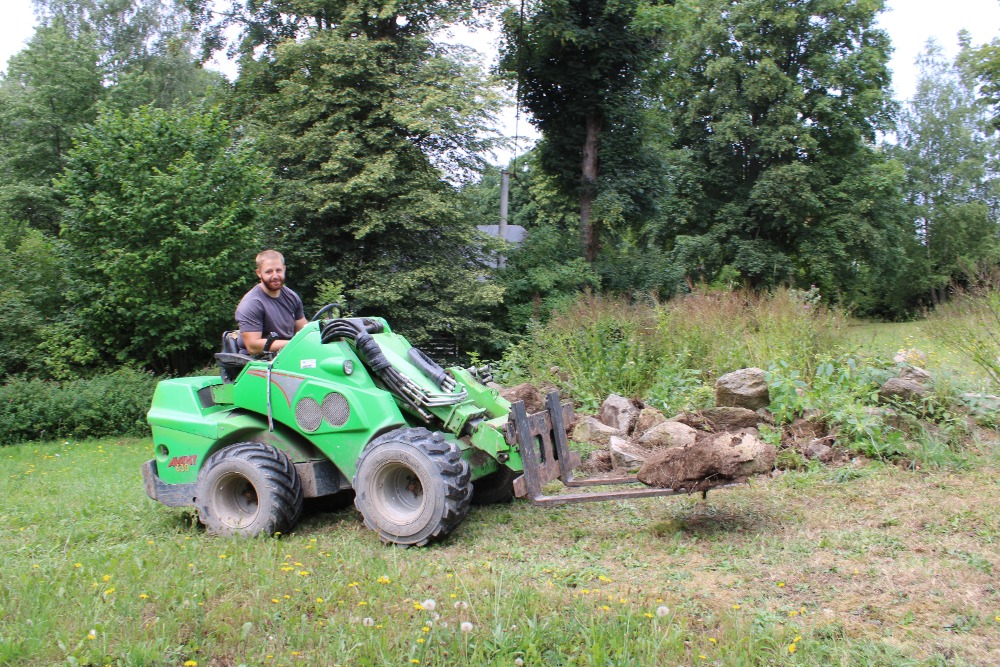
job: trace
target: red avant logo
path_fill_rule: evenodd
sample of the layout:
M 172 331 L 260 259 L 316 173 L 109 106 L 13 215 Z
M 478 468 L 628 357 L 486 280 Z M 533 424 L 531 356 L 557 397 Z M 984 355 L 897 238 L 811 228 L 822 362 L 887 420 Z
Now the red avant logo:
M 197 455 L 190 455 L 186 456 L 175 457 L 168 463 L 168 467 L 174 467 L 179 472 L 185 472 L 197 462 Z

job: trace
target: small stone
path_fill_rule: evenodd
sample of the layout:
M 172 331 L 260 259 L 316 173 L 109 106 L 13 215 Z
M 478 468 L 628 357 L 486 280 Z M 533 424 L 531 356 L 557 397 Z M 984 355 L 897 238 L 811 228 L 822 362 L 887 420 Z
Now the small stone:
M 741 407 L 753 410 L 765 407 L 770 404 L 769 392 L 765 377 L 765 372 L 758 368 L 745 368 L 720 376 L 716 382 L 716 405 L 724 407 Z
M 625 433 L 616 429 L 606 425 L 597 419 L 591 416 L 578 417 L 573 428 L 572 439 L 578 442 L 584 442 L 599 446 L 609 446 L 612 436 L 625 437 Z
M 613 393 L 602 404 L 600 410 L 600 418 L 601 422 L 627 434 L 631 432 L 641 410 L 629 400 Z
M 880 400 L 887 402 L 893 399 L 897 399 L 906 402 L 910 402 L 919 400 L 927 394 L 929 390 L 925 385 L 910 380 L 898 378 L 891 378 L 884 383 L 878 392 Z
M 666 421 L 666 417 L 658 409 L 646 407 L 639 412 L 632 435 L 635 437 L 639 437 L 657 425 Z
M 613 464 L 615 468 L 623 468 L 628 470 L 637 469 L 645 462 L 649 454 L 649 451 L 632 443 L 626 439 L 618 437 L 612 437 L 609 447 Z
M 638 444 L 647 449 L 666 447 L 683 446 L 694 442 L 698 435 L 698 431 L 690 426 L 679 422 L 664 421 L 645 432 L 638 440 Z

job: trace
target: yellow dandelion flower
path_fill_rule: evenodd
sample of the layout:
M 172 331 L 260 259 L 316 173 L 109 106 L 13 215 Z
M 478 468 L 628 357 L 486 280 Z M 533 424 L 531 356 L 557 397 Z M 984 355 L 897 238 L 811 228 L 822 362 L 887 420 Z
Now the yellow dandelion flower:
M 784 587 L 785 585 L 785 583 L 783 582 L 778 582 L 777 585 L 779 587 Z
M 798 635 L 794 638 L 793 643 L 797 643 L 801 641 L 802 640 L 801 636 L 798 636 Z
M 610 607 L 606 605 L 605 605 L 600 608 L 605 611 L 610 611 Z
M 113 587 L 106 589 L 104 593 L 105 596 L 108 596 L 114 593 L 116 589 Z
M 317 597 L 316 600 L 317 603 L 323 603 L 323 598 L 319 597 Z
M 430 628 L 426 626 L 425 625 L 422 629 L 422 630 L 424 633 L 428 633 L 430 630 Z
M 796 644 L 793 643 L 788 646 L 788 651 L 791 655 L 792 654 L 796 652 Z
M 712 637 L 711 637 L 707 640 L 711 643 L 716 644 L 717 642 L 716 638 Z
M 102 581 L 107 582 L 111 580 L 111 576 L 109 575 L 103 575 L 102 577 Z
M 291 599 L 291 596 L 286 594 L 286 595 L 283 596 L 285 600 L 286 599 Z
M 296 657 L 302 654 L 298 651 L 293 651 L 292 650 L 291 655 Z
M 349 583 L 348 586 L 349 587 L 358 587 L 359 585 L 360 584 L 356 581 Z
M 410 660 L 411 665 L 412 664 L 420 664 L 420 662 L 418 659 L 414 658 Z
M 424 609 L 423 605 L 419 603 L 414 603 L 413 608 L 416 610 L 420 611 Z
M 359 601 L 357 604 L 357 606 L 364 606 L 368 604 L 366 601 Z
M 310 573 L 307 571 L 302 570 L 297 573 L 300 576 L 308 576 Z
M 417 643 L 421 644 L 425 643 L 425 639 L 421 637 L 417 639 Z
M 647 612 L 643 614 L 645 615 L 644 616 L 648 618 L 652 618 L 655 616 L 651 613 Z
M 140 600 L 141 599 L 148 599 L 149 597 L 150 596 L 144 593 L 143 593 L 139 595 Z
M 737 604 L 732 605 L 733 610 L 737 610 L 741 609 L 741 605 Z
M 194 660 L 188 660 L 183 663 L 183 667 L 197 667 L 198 663 Z
M 391 582 L 391 581 L 387 576 L 383 575 L 377 579 L 377 583 L 383 584 L 387 584 Z
M 273 598 L 271 599 L 272 603 L 278 603 L 280 602 L 279 599 L 275 598 Z
M 82 564 L 80 563 L 75 563 L 73 567 L 76 568 L 82 568 Z

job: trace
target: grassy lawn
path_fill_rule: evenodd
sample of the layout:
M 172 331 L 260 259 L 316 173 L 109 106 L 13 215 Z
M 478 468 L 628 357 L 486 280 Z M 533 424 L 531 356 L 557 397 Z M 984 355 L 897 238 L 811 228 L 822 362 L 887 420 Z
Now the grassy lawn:
M 1000 461 L 994 444 L 971 469 L 907 471 L 878 464 L 789 474 L 708 495 L 539 509 L 523 503 L 475 509 L 448 541 L 430 548 L 406 550 L 382 546 L 353 510 L 309 514 L 291 536 L 248 540 L 206 537 L 191 511 L 162 507 L 145 497 L 138 467 L 150 454 L 148 440 L 107 440 L 0 448 L 0 558 L 0 664 L 5 665 L 380 665 L 1000 665 Z
M 927 322 L 923 320 L 895 323 L 871 323 L 854 321 L 847 327 L 847 339 L 867 351 L 890 358 L 900 350 L 916 348 L 927 355 L 927 366 L 929 370 L 951 372 L 974 382 L 977 377 L 982 377 L 982 370 L 975 366 L 970 360 L 955 353 L 944 345 L 929 332 Z

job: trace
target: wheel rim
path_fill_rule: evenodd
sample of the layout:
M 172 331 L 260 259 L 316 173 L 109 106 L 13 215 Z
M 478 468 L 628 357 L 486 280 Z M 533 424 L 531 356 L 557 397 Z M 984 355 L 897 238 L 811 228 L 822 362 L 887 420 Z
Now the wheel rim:
M 219 479 L 216 488 L 214 503 L 216 515 L 222 523 L 231 528 L 238 528 L 252 523 L 259 511 L 259 504 L 257 491 L 249 479 L 239 473 L 231 473 Z
M 422 481 L 416 472 L 406 465 L 399 463 L 389 463 L 381 467 L 373 477 L 374 494 L 373 498 L 379 512 L 394 523 L 402 525 L 411 522 L 419 516 L 424 507 L 425 497 Z

